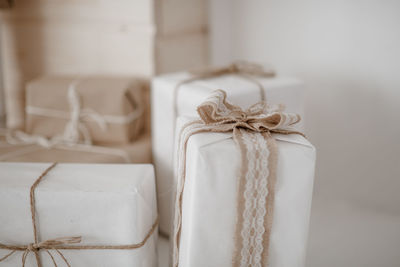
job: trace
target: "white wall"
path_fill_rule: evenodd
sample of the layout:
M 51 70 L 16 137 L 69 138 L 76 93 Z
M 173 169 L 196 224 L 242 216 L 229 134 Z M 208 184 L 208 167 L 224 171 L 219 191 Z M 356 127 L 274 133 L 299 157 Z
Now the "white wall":
M 280 74 L 297 76 L 307 83 L 307 108 L 306 112 L 307 134 L 318 150 L 318 161 L 307 266 L 400 266 L 400 193 L 400 94 L 400 0 L 342 0 L 330 1 L 312 0 L 308 1 L 272 0 L 221 0 L 211 1 L 211 45 L 214 64 L 223 64 L 235 59 L 245 59 L 273 65 Z
M 1 56 L 0 59 L 0 128 L 5 127 L 5 114 L 4 97 L 3 80 L 2 73 L 3 73 L 2 69 L 2 65 Z M 0 24 L 0 44 L 1 42 L 1 22 Z M 1 52 L 1 48 L 0 46 L 0 50 Z

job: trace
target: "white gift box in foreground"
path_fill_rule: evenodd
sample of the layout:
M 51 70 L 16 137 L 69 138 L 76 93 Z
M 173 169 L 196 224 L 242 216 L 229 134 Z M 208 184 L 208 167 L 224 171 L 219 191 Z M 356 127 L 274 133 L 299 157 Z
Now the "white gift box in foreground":
M 177 84 L 192 76 L 188 73 L 179 73 L 160 76 L 152 80 L 152 139 L 153 159 L 155 164 L 157 181 L 157 192 L 160 217 L 160 227 L 163 232 L 169 233 L 172 215 L 171 212 L 173 177 L 173 164 L 175 115 L 183 116 L 197 116 L 196 109 L 198 105 L 202 103 L 211 92 L 217 89 L 224 89 L 227 93 L 231 102 L 243 108 L 246 108 L 255 103 L 260 101 L 260 90 L 257 84 L 237 75 L 229 75 L 221 76 L 217 78 L 194 81 L 180 86 L 178 92 L 176 101 L 177 109 L 177 114 L 174 114 L 174 90 Z M 257 81 L 262 84 L 267 102 L 270 104 L 284 104 L 287 112 L 298 113 L 303 119 L 304 109 L 304 84 L 297 79 L 281 77 L 270 78 L 257 78 Z M 302 131 L 304 127 L 303 120 L 295 127 Z
M 179 267 L 209 266 L 232 266 L 235 243 L 235 229 L 237 214 L 238 170 L 240 166 L 240 152 L 232 138 L 232 133 L 200 133 L 190 137 L 187 147 L 185 188 L 183 193 L 182 208 L 182 224 L 179 254 Z M 295 134 L 287 135 L 272 134 L 277 141 L 278 147 L 277 181 L 275 189 L 275 201 L 269 251 L 269 267 L 304 267 L 314 175 L 314 171 L 316 156 L 315 148 L 303 137 Z
M 36 213 L 39 241 L 43 241 L 61 237 L 82 236 L 82 242 L 74 245 L 124 245 L 140 243 L 146 236 L 152 228 L 157 219 L 154 173 L 151 165 L 142 165 L 58 164 L 44 177 L 35 190 L 36 205 Z M 8 245 L 26 245 L 33 242 L 33 230 L 30 209 L 29 191 L 33 183 L 50 164 L 36 163 L 0 163 L 0 243 Z M 71 250 L 60 250 L 72 267 L 87 266 L 157 266 L 156 244 L 157 238 L 157 228 L 143 246 L 137 249 Z M 1 266 L 20 266 L 22 251 L 18 251 L 0 263 Z M 39 250 L 43 266 L 54 266 L 50 257 L 44 250 Z M 36 266 L 35 256 L 31 252 L 26 259 L 26 266 Z M 50 250 L 59 266 L 66 265 L 55 250 Z M 11 251 L 0 249 L 0 258 Z

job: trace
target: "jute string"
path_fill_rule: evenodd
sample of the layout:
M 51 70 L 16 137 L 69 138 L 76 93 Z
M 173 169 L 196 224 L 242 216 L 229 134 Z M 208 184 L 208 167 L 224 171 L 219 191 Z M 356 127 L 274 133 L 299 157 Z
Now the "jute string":
M 247 138 L 255 137 L 266 142 L 267 149 L 269 153 L 267 170 L 260 171 L 255 173 L 253 178 L 260 180 L 265 178 L 262 173 L 267 173 L 267 186 L 268 194 L 265 199 L 261 199 L 260 203 L 266 203 L 266 212 L 262 218 L 263 222 L 262 233 L 262 258 L 257 260 L 262 260 L 262 266 L 268 266 L 268 258 L 269 240 L 273 218 L 273 210 L 275 190 L 277 161 L 278 154 L 276 142 L 271 133 L 286 134 L 299 134 L 305 136 L 301 133 L 289 127 L 300 121 L 300 116 L 296 114 L 284 113 L 281 106 L 274 108 L 267 106 L 265 102 L 261 102 L 254 105 L 244 111 L 240 107 L 230 104 L 226 99 L 226 93 L 221 90 L 217 90 L 203 103 L 197 109 L 200 119 L 190 122 L 183 127 L 180 134 L 178 151 L 177 170 L 178 181 L 175 204 L 175 211 L 173 241 L 173 267 L 179 266 L 179 251 L 182 222 L 182 204 L 186 175 L 186 156 L 187 144 L 190 137 L 195 134 L 205 132 L 233 132 L 233 138 L 235 142 L 239 147 L 241 154 L 241 165 L 239 175 L 238 205 L 237 206 L 238 222 L 236 226 L 235 241 L 235 251 L 232 261 L 234 266 L 253 266 L 253 262 L 248 261 L 245 257 L 246 256 L 254 261 L 257 261 L 253 255 L 243 255 L 243 245 L 242 238 L 244 206 L 243 192 L 244 181 L 249 170 L 249 160 L 246 153 L 248 149 L 244 144 Z M 255 254 L 255 248 L 250 248 L 250 254 Z M 259 162 L 259 166 L 263 167 L 266 162 Z M 264 154 L 267 151 L 257 151 Z M 250 147 L 253 145 L 250 141 Z
M 175 137 L 176 120 L 178 113 L 178 107 L 177 103 L 179 91 L 183 85 L 199 80 L 210 79 L 226 75 L 236 75 L 241 77 L 256 85 L 258 87 L 261 101 L 265 101 L 266 99 L 264 86 L 257 80 L 257 77 L 270 78 L 275 76 L 275 72 L 271 70 L 266 70 L 260 65 L 255 63 L 244 61 L 238 61 L 229 65 L 222 67 L 197 71 L 192 71 L 191 73 L 193 76 L 189 78 L 182 81 L 175 85 L 173 92 L 173 113 L 174 123 L 173 128 Z
M 72 267 L 71 266 L 66 258 L 60 250 L 128 250 L 137 249 L 143 247 L 154 232 L 157 227 L 159 219 L 157 218 L 143 240 L 139 243 L 126 245 L 70 245 L 73 244 L 81 243 L 82 237 L 80 236 L 62 237 L 43 241 L 39 241 L 37 226 L 35 202 L 35 189 L 43 179 L 58 163 L 54 163 L 44 171 L 35 181 L 30 190 L 30 207 L 32 224 L 33 228 L 34 242 L 26 245 L 8 245 L 0 243 L 0 249 L 10 250 L 11 251 L 0 259 L 0 263 L 5 260 L 16 252 L 19 251 L 23 251 L 21 260 L 22 262 L 22 267 L 25 267 L 27 257 L 31 252 L 34 253 L 36 261 L 38 267 L 42 266 L 39 253 L 40 250 L 44 250 L 50 257 L 55 267 L 57 266 L 54 256 L 49 250 L 55 250 L 68 267 Z

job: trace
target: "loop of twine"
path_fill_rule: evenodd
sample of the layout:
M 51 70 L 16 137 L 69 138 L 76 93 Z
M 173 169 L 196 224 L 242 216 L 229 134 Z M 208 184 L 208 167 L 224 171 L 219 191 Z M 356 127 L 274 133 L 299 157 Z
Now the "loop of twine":
M 207 79 L 213 78 L 225 75 L 234 74 L 238 75 L 247 80 L 255 84 L 259 88 L 260 98 L 261 101 L 265 101 L 266 99 L 264 86 L 254 77 L 259 77 L 270 78 L 276 75 L 273 70 L 264 70 L 263 66 L 259 65 L 260 64 L 244 61 L 237 61 L 227 66 L 218 68 L 190 72 L 194 75 L 193 76 L 180 82 L 175 86 L 174 91 L 173 103 L 174 113 L 174 118 L 176 118 L 178 113 L 177 108 L 177 100 L 178 92 L 181 86 L 185 84 L 193 82 L 198 80 Z
M 145 245 L 147 241 L 155 231 L 158 225 L 159 220 L 158 216 L 143 240 L 139 243 L 126 245 L 75 245 L 71 246 L 71 244 L 77 244 L 81 242 L 82 238 L 81 236 L 62 237 L 39 242 L 37 228 L 37 224 L 35 204 L 35 189 L 46 175 L 58 164 L 54 163 L 46 169 L 34 182 L 30 189 L 30 207 L 32 224 L 33 228 L 34 242 L 26 245 L 8 245 L 0 243 L 0 249 L 10 250 L 11 251 L 0 259 L 0 262 L 4 261 L 18 251 L 23 251 L 21 259 L 21 266 L 25 267 L 27 257 L 30 253 L 34 253 L 36 261 L 38 267 L 42 266 L 39 253 L 40 250 L 44 250 L 50 257 L 55 267 L 57 267 L 55 259 L 50 250 L 55 250 L 65 264 L 69 267 L 71 266 L 66 258 L 60 250 L 124 250 L 137 249 Z
M 261 77 L 268 78 L 275 77 L 276 73 L 272 70 L 264 70 L 263 66 L 256 63 L 245 61 L 236 61 L 231 64 L 224 67 L 203 70 L 197 71 L 192 71 L 193 76 L 180 82 L 176 84 L 173 90 L 173 132 L 174 139 L 175 141 L 176 128 L 176 123 L 178 112 L 178 107 L 177 102 L 179 89 L 185 84 L 200 80 L 213 78 L 225 75 L 234 74 L 238 75 L 243 78 L 254 84 L 258 87 L 260 96 L 260 100 L 264 102 L 266 101 L 265 90 L 264 86 L 254 77 Z M 175 142 L 174 140 L 174 145 L 175 147 Z

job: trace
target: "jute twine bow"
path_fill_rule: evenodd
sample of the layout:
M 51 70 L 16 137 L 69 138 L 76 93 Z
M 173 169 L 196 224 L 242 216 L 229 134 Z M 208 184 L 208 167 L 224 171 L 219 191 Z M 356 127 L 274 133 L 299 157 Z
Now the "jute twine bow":
M 31 252 L 34 253 L 36 259 L 37 267 L 41 267 L 42 266 L 39 253 L 40 250 L 44 250 L 50 257 L 55 267 L 57 266 L 54 256 L 49 250 L 55 250 L 68 267 L 72 267 L 71 266 L 66 258 L 60 250 L 127 250 L 136 249 L 144 246 L 157 227 L 158 223 L 158 216 L 143 240 L 139 243 L 127 245 L 75 245 L 71 246 L 71 244 L 75 244 L 80 243 L 82 239 L 81 236 L 62 237 L 39 242 L 37 228 L 35 202 L 35 189 L 46 175 L 58 164 L 54 163 L 44 171 L 36 180 L 30 189 L 30 207 L 34 238 L 34 242 L 27 245 L 8 245 L 0 243 L 0 249 L 12 250 L 11 252 L 0 258 L 0 262 L 5 260 L 16 252 L 19 251 L 23 251 L 22 256 L 22 267 L 25 267 L 27 257 Z
M 226 101 L 226 92 L 222 90 L 217 90 L 203 103 L 196 109 L 201 119 L 184 125 L 179 137 L 178 160 L 178 182 L 175 206 L 175 213 L 173 243 L 173 266 L 177 267 L 179 263 L 179 250 L 182 219 L 182 200 L 185 182 L 186 168 L 186 153 L 187 143 L 191 135 L 203 132 L 233 132 L 233 138 L 241 152 L 241 168 L 239 174 L 238 207 L 238 214 L 235 237 L 235 251 L 233 261 L 233 266 L 267 266 L 268 261 L 269 236 L 271 232 L 277 163 L 277 144 L 271 133 L 286 134 L 303 134 L 289 127 L 300 121 L 300 116 L 296 114 L 284 113 L 281 105 L 275 108 L 267 106 L 265 102 L 258 103 L 245 110 Z M 249 154 L 255 158 L 249 159 Z M 262 146 L 266 149 L 261 151 Z M 252 225 L 249 220 L 253 221 Z
M 255 84 L 259 89 L 260 97 L 261 101 L 265 101 L 265 87 L 254 77 L 259 77 L 270 78 L 275 76 L 275 72 L 271 70 L 266 70 L 260 65 L 255 63 L 244 61 L 238 61 L 223 67 L 203 70 L 197 71 L 192 71 L 191 73 L 193 76 L 180 82 L 175 86 L 174 91 L 173 105 L 174 109 L 174 119 L 178 114 L 176 101 L 177 101 L 178 92 L 182 85 L 196 81 L 205 79 L 209 79 L 231 74 L 237 75 Z

